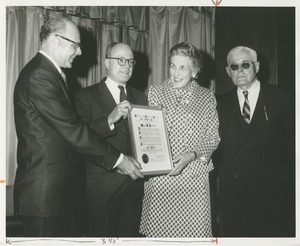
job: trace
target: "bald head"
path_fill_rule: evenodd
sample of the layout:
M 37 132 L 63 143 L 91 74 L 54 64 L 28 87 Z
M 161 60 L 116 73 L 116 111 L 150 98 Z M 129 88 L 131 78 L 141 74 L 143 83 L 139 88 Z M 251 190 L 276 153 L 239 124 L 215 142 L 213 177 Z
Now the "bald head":
M 119 42 L 114 42 L 116 43 L 112 43 L 107 47 L 106 52 L 106 57 L 112 57 L 114 52 L 116 51 L 114 50 L 123 50 L 121 49 L 130 50 L 132 52 L 132 57 L 133 56 L 133 52 L 132 51 L 130 46 L 127 44 Z
M 113 43 L 107 47 L 105 63 L 105 65 L 107 69 L 107 73 L 109 77 L 117 83 L 124 86 L 131 77 L 132 76 L 133 68 L 134 67 L 129 64 L 129 60 L 133 60 L 134 59 L 134 55 L 132 50 L 128 44 L 122 43 Z M 125 62 L 125 64 L 121 62 L 120 62 L 119 58 L 124 58 L 121 60 Z

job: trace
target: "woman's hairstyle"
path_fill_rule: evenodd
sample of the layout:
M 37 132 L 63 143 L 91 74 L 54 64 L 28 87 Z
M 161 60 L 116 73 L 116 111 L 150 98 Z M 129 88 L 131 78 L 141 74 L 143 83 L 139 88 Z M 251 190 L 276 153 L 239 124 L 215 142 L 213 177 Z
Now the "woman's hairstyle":
M 199 73 L 202 71 L 203 67 L 203 63 L 202 59 L 203 59 L 201 54 L 199 50 L 193 45 L 187 42 L 182 42 L 175 45 L 171 48 L 170 53 L 169 60 L 170 60 L 172 56 L 177 55 L 190 57 L 192 59 L 192 63 L 195 70 Z
M 75 25 L 75 23 L 70 19 L 63 17 L 59 18 L 52 18 L 45 22 L 41 28 L 40 37 L 40 39 L 41 43 L 42 43 L 47 40 L 48 36 L 52 33 L 59 31 L 64 32 L 66 28 L 66 23 L 71 23 Z

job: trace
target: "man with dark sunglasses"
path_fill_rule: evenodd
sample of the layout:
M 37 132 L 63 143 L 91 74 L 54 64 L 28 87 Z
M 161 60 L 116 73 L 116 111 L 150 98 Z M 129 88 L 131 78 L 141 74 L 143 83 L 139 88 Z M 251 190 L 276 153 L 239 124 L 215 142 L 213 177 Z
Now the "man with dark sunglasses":
M 220 125 L 219 129 L 221 140 L 219 147 L 220 160 L 219 173 L 220 180 L 219 184 L 220 198 L 220 236 L 227 237 L 274 237 L 295 236 L 293 203 L 294 199 L 293 182 L 294 174 L 293 170 L 295 164 L 293 159 L 294 151 L 294 138 L 293 105 L 290 93 L 280 89 L 276 86 L 260 82 L 257 77 L 260 67 L 256 51 L 247 47 L 239 46 L 232 49 L 228 54 L 226 71 L 236 88 L 221 96 L 218 101 L 218 109 Z
M 98 166 L 110 171 L 115 168 L 128 175 L 133 179 L 143 178 L 139 163 L 131 157 L 125 155 L 101 138 L 82 121 L 77 116 L 68 94 L 68 88 L 65 83 L 64 76 L 61 68 L 71 68 L 74 59 L 82 53 L 80 46 L 80 33 L 77 26 L 72 20 L 65 18 L 51 18 L 42 26 L 40 34 L 41 49 L 22 70 L 18 78 L 14 92 L 14 110 L 16 130 L 18 139 L 17 159 L 18 163 L 14 188 L 14 199 L 15 213 L 22 217 L 22 231 L 20 236 L 37 237 L 56 237 L 79 236 L 75 231 L 80 203 L 83 176 L 81 156 Z
M 107 48 L 106 54 L 104 62 L 107 69 L 107 76 L 101 82 L 83 89 L 78 92 L 75 97 L 75 103 L 77 111 L 81 118 L 99 135 L 121 152 L 127 155 L 132 155 L 132 150 L 130 140 L 130 135 L 127 118 L 133 104 L 147 105 L 147 99 L 145 94 L 127 85 L 127 83 L 131 77 L 136 63 L 133 53 L 129 45 L 122 43 L 112 43 Z M 97 237 L 135 237 L 139 236 L 139 227 L 141 215 L 143 192 L 143 180 L 133 180 L 129 177 L 119 172 L 107 170 L 88 161 L 86 163 L 86 200 L 88 211 L 88 220 L 87 235 Z

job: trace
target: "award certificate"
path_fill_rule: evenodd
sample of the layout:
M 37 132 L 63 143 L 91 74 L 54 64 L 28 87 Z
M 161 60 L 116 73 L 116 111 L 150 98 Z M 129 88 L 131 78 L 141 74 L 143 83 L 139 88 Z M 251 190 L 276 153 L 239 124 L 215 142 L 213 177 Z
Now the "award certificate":
M 141 164 L 142 168 L 140 171 L 145 175 L 155 175 L 166 174 L 170 172 L 173 167 L 172 159 L 169 142 L 166 125 L 165 116 L 165 111 L 166 110 L 148 106 L 132 105 L 132 109 L 129 115 L 128 121 L 129 119 L 130 134 L 134 158 Z

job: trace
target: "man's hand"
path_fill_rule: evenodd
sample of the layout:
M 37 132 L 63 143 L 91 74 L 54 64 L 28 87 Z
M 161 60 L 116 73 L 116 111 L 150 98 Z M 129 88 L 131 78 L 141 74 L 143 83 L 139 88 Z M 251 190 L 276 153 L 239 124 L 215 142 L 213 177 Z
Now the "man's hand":
M 132 108 L 131 104 L 126 100 L 124 100 L 115 107 L 113 111 L 112 111 L 108 117 L 108 124 L 111 125 L 115 123 L 120 120 L 121 116 L 122 117 L 125 119 L 128 115 Z
M 141 167 L 139 163 L 132 157 L 131 157 L 124 155 L 124 157 L 123 159 L 117 167 L 118 168 L 118 172 L 129 176 L 134 180 L 138 178 L 142 178 L 145 176 L 138 170 L 142 168 Z

